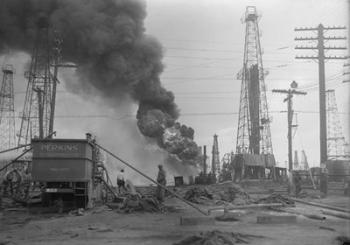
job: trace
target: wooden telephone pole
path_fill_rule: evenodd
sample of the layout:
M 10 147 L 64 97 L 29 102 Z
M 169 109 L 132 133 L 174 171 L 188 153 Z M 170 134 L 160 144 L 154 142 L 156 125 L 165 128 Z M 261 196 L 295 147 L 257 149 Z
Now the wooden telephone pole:
M 295 31 L 299 32 L 304 31 L 312 31 L 317 32 L 317 37 L 298 37 L 294 39 L 297 41 L 317 41 L 317 46 L 296 46 L 295 49 L 310 50 L 318 50 L 318 56 L 296 56 L 296 59 L 312 59 L 318 61 L 319 71 L 319 96 L 320 130 L 320 161 L 323 165 L 327 160 L 327 144 L 326 105 L 326 97 L 325 74 L 325 60 L 336 59 L 345 59 L 348 57 L 342 56 L 326 56 L 324 51 L 333 50 L 346 50 L 346 47 L 326 46 L 323 43 L 334 40 L 346 40 L 346 37 L 333 36 L 329 36 L 325 37 L 324 34 L 326 31 L 335 30 L 345 30 L 345 27 L 324 27 L 321 23 L 317 27 L 309 28 L 295 28 Z
M 293 81 L 290 86 L 292 87 L 287 90 L 273 89 L 272 92 L 275 93 L 280 93 L 287 94 L 287 96 L 284 100 L 284 102 L 287 102 L 288 112 L 288 117 L 287 115 L 288 123 L 288 158 L 289 170 L 293 170 L 293 163 L 292 152 L 293 154 L 292 145 L 292 130 L 293 124 L 292 126 L 293 116 L 294 112 L 292 106 L 293 108 L 292 101 L 293 95 L 306 95 L 307 93 L 302 91 L 298 91 L 294 90 L 297 88 L 297 82 Z

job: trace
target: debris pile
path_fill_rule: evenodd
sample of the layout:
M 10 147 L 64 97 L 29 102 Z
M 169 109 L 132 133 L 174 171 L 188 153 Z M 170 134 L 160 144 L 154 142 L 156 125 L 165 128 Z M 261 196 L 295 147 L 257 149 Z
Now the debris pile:
M 165 207 L 155 198 L 151 197 L 141 197 L 141 196 L 137 194 L 135 195 L 129 195 L 126 197 L 121 205 L 118 210 L 120 212 L 126 213 L 130 213 L 135 211 L 152 212 L 161 212 L 165 211 Z
M 345 245 L 350 243 L 350 237 L 346 236 L 340 236 L 336 237 L 336 242 L 337 240 L 338 244 L 342 244 L 341 245 L 345 244 Z
M 231 181 L 230 183 L 209 185 L 205 187 L 201 186 L 192 187 L 192 188 L 186 191 L 183 195 L 185 199 L 191 202 L 199 204 L 218 204 L 231 203 L 237 205 L 243 205 L 252 203 L 252 200 L 248 193 L 246 193 L 239 185 L 233 184 Z
M 241 187 L 237 185 L 232 183 L 231 185 L 224 187 L 226 188 L 222 191 L 218 191 L 220 198 L 220 200 L 232 203 L 236 205 L 243 205 L 248 204 L 252 202 L 250 197 L 249 194 L 244 191 Z
M 184 198 L 185 199 L 193 203 L 202 204 L 203 204 L 211 200 L 213 200 L 213 196 L 206 188 L 202 187 L 194 187 L 190 189 L 185 193 Z
M 244 234 L 231 232 L 223 232 L 216 230 L 213 231 L 203 232 L 198 235 L 195 235 L 188 237 L 177 243 L 174 243 L 174 245 L 232 245 L 240 243 L 248 244 L 254 238 L 262 238 L 262 236 L 257 236 L 248 234 Z
M 255 203 L 260 204 L 280 203 L 284 205 L 285 206 L 294 206 L 295 202 L 292 200 L 288 198 L 283 196 L 280 194 L 273 193 L 267 197 L 259 199 L 260 200 L 255 201 Z

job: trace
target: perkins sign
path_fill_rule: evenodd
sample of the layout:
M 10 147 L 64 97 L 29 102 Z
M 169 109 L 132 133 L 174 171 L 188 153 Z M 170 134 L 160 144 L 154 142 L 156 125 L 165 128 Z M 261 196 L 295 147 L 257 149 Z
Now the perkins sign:
M 55 141 L 53 140 L 48 142 L 42 141 L 33 141 L 33 158 L 83 158 L 92 159 L 92 151 L 91 147 L 88 142 L 80 141 Z
M 41 144 L 40 147 L 40 151 L 43 152 L 49 152 L 64 153 L 68 153 L 79 152 L 79 148 L 78 144 L 61 144 L 51 143 L 47 143 L 45 144 Z

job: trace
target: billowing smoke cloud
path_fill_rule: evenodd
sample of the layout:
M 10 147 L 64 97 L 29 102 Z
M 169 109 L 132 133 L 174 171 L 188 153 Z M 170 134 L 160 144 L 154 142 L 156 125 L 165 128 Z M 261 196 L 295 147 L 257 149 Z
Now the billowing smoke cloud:
M 62 47 L 62 57 L 64 62 L 73 62 L 78 65 L 77 74 L 82 90 L 87 83 L 95 89 L 107 100 L 115 104 L 126 96 L 131 96 L 139 105 L 137 116 L 137 125 L 142 134 L 155 139 L 158 145 L 186 162 L 191 162 L 198 155 L 197 146 L 193 140 L 194 130 L 177 122 L 179 111 L 174 101 L 174 94 L 162 87 L 159 77 L 163 70 L 162 57 L 162 48 L 157 40 L 145 34 L 144 21 L 146 15 L 144 2 L 140 0 L 1 0 L 0 7 L 0 51 L 6 48 L 30 52 L 34 44 L 38 23 L 43 26 L 47 21 L 51 30 L 58 31 L 64 41 Z

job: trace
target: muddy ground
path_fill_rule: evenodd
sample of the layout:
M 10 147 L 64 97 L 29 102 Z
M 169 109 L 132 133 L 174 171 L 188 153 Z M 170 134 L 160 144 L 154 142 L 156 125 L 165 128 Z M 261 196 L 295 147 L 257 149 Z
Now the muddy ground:
M 51 245 L 56 244 L 124 244 L 128 245 L 135 244 L 166 245 L 180 241 L 184 238 L 202 231 L 217 230 L 264 236 L 250 240 L 250 244 L 263 245 L 276 245 L 284 244 L 288 245 L 335 244 L 342 244 L 336 241 L 336 236 L 350 235 L 350 220 L 343 219 L 330 216 L 326 216 L 326 220 L 318 220 L 307 218 L 301 215 L 297 215 L 297 224 L 257 224 L 257 215 L 272 214 L 280 215 L 280 212 L 263 209 L 255 209 L 247 210 L 239 217 L 239 221 L 229 222 L 223 222 L 215 221 L 215 224 L 207 225 L 196 225 L 186 226 L 180 225 L 180 217 L 201 216 L 197 211 L 176 199 L 169 197 L 164 204 L 172 207 L 173 211 L 164 213 L 140 213 L 122 214 L 103 206 L 98 207 L 84 212 L 83 216 L 77 216 L 73 214 L 33 214 L 24 208 L 19 208 L 0 212 L 0 244 L 47 244 Z M 331 194 L 326 198 L 319 200 L 312 200 L 336 206 L 350 208 L 350 199 L 339 194 Z M 300 212 L 321 215 L 320 208 L 297 203 L 293 210 Z M 221 215 L 222 211 L 211 212 L 212 217 Z M 200 206 L 204 210 L 211 207 L 205 206 Z

